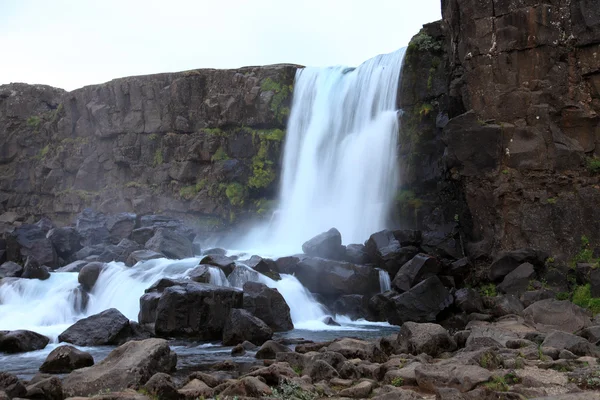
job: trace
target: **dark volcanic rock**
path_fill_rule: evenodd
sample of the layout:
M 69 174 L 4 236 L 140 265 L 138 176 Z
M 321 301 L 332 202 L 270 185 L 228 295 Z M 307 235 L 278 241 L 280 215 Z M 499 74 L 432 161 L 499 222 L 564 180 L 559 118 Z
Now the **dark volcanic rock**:
M 201 258 L 200 264 L 205 264 L 215 266 L 223 270 L 223 271 L 227 277 L 235 268 L 235 264 L 234 260 L 228 257 L 219 255 L 209 255 Z
M 58 267 L 58 258 L 55 250 L 50 240 L 46 238 L 46 233 L 39 227 L 35 225 L 26 224 L 17 228 L 7 236 L 7 257 L 9 261 L 23 262 L 28 258 L 32 259 L 39 265 L 45 265 L 51 268 Z
M 133 213 L 120 213 L 113 215 L 109 216 L 106 221 L 106 227 L 110 235 L 110 239 L 112 243 L 117 243 L 123 239 L 129 238 L 136 224 L 136 220 L 137 216 Z
M 192 242 L 186 237 L 174 231 L 164 228 L 159 228 L 154 235 L 146 242 L 145 246 L 147 249 L 162 253 L 169 258 L 178 259 L 193 257 Z
M 368 254 L 364 245 L 360 244 L 351 244 L 346 246 L 346 251 L 345 260 L 351 263 L 358 264 L 367 264 L 371 262 L 371 259 Z
M 589 311 L 583 309 L 567 300 L 561 301 L 553 299 L 545 299 L 537 302 L 529 306 L 523 311 L 523 315 L 526 320 L 534 324 L 538 330 L 559 330 L 572 333 L 578 331 L 591 325 L 590 316 Z
M 272 338 L 273 332 L 262 320 L 254 316 L 248 311 L 241 309 L 231 309 L 223 329 L 223 345 L 230 346 L 238 344 L 247 341 L 258 344 L 261 344 Z
M 439 262 L 436 258 L 420 253 L 414 257 L 400 268 L 392 282 L 392 286 L 400 293 L 408 291 L 411 288 L 418 283 L 431 276 L 437 275 L 441 271 L 441 266 Z
M 0 265 L 0 278 L 20 277 L 21 276 L 23 272 L 23 268 L 22 266 L 11 261 L 8 261 Z
M 272 289 L 261 283 L 255 282 L 246 282 L 243 286 L 243 308 L 266 323 L 274 332 L 288 331 L 294 328 L 291 318 L 290 309 L 282 295 L 276 289 Z
M 530 281 L 535 277 L 535 272 L 532 264 L 528 263 L 523 263 L 507 275 L 502 282 L 497 287 L 500 292 L 510 294 L 519 295 L 527 291 Z
M 307 241 L 301 246 L 304 253 L 310 256 L 338 260 L 344 260 L 345 256 L 345 248 L 342 244 L 342 240 L 340 232 L 336 228 L 332 228 L 328 231 L 320 234 Z
M 435 321 L 436 317 L 441 311 L 450 306 L 453 302 L 453 297 L 443 285 L 437 276 L 433 276 L 418 284 L 406 292 L 390 298 L 389 303 L 392 308 L 387 310 L 387 318 L 390 323 L 398 325 L 408 321 L 419 322 L 428 322 Z
M 49 338 L 46 337 L 35 332 L 24 330 L 17 330 L 13 331 L 0 331 L 0 352 L 11 353 L 18 353 L 39 350 L 45 348 L 49 342 Z
M 101 244 L 107 242 L 110 234 L 106 226 L 107 218 L 105 214 L 94 210 L 90 208 L 86 208 L 81 213 L 77 215 L 76 222 L 76 229 L 82 238 L 81 245 L 86 246 Z
M 50 378 L 43 379 L 27 386 L 27 392 L 25 397 L 29 399 L 63 400 L 64 398 L 62 384 L 60 379 L 56 377 L 48 377 Z
M 101 262 L 93 262 L 84 266 L 80 271 L 78 277 L 78 281 L 87 292 L 91 291 L 97 280 L 102 271 L 106 268 L 105 264 Z
M 64 227 L 62 228 L 56 228 L 52 229 L 47 233 L 47 237 L 51 242 L 60 258 L 67 260 L 76 252 L 82 248 L 81 241 L 82 239 L 78 231 L 73 227 Z
M 44 362 L 40 367 L 40 372 L 51 373 L 67 373 L 80 368 L 88 367 L 94 364 L 94 360 L 91 354 L 82 351 L 72 346 L 64 345 L 56 348 L 49 354 Z
M 60 334 L 58 338 L 60 342 L 66 342 L 81 346 L 91 346 L 117 344 L 120 338 L 129 328 L 129 319 L 122 314 L 116 309 L 113 308 L 80 320 Z
M 21 278 L 28 279 L 34 279 L 45 280 L 50 277 L 50 271 L 48 267 L 43 265 L 39 265 L 34 259 L 28 258 L 25 263 L 25 264 Z
M 191 270 L 188 274 L 188 276 L 192 281 L 200 283 L 210 283 L 210 278 L 211 276 L 209 268 L 207 265 L 201 265 Z
M 406 322 L 402 326 L 398 335 L 397 340 L 399 352 L 417 355 L 424 353 L 429 355 L 435 357 L 444 352 L 451 352 L 455 350 L 457 346 L 453 338 L 449 335 L 448 331 L 438 324 Z
M 347 263 L 319 258 L 306 258 L 297 264 L 295 270 L 295 274 L 299 281 L 311 292 L 329 296 L 337 296 L 347 294 L 373 294 L 379 292 L 379 276 L 376 270 L 372 267 Z
M 221 340 L 223 329 L 232 308 L 242 308 L 243 294 L 240 290 L 187 281 L 167 287 L 162 290 L 158 287 L 149 290 L 140 300 L 140 313 L 139 320 L 140 324 L 155 324 L 155 331 L 157 335 L 168 337 L 190 337 L 202 340 Z
M 258 272 L 274 280 L 280 280 L 281 278 L 277 265 L 274 261 L 270 259 L 266 259 L 259 256 L 252 256 L 250 259 L 244 262 L 246 265 Z
M 5 372 L 0 372 L 0 391 L 6 392 L 9 398 L 21 397 L 26 395 L 26 389 L 22 382 L 15 376 Z
M 503 252 L 495 259 L 490 268 L 490 279 L 493 281 L 498 281 L 502 279 L 521 265 L 528 262 L 534 266 L 543 266 L 544 262 L 548 256 L 545 252 L 532 249 L 522 249 L 509 252 Z
M 368 302 L 368 297 L 361 295 L 345 295 L 340 297 L 332 304 L 332 310 L 335 314 L 347 316 L 353 320 L 365 318 L 369 317 Z
M 131 252 L 126 261 L 126 265 L 132 266 L 141 261 L 145 261 L 153 259 L 165 258 L 165 255 L 151 250 L 137 250 L 132 252 Z
M 63 388 L 66 397 L 94 395 L 101 390 L 116 392 L 129 388 L 137 389 L 144 384 L 157 372 L 169 373 L 175 369 L 177 357 L 170 349 L 166 341 L 161 339 L 149 339 L 141 341 L 130 341 L 112 351 L 104 360 L 94 366 L 76 370 L 66 376 L 63 382 Z
M 277 342 L 272 340 L 268 340 L 263 344 L 257 352 L 255 357 L 258 359 L 275 359 L 277 353 L 286 352 L 291 352 L 292 350 L 288 348 L 288 347 Z
M 370 258 L 381 268 L 386 270 L 391 276 L 395 276 L 399 268 L 412 258 L 418 253 L 418 249 L 413 246 L 402 247 L 400 243 L 395 237 L 392 231 L 386 230 L 372 234 L 366 243 L 366 250 Z

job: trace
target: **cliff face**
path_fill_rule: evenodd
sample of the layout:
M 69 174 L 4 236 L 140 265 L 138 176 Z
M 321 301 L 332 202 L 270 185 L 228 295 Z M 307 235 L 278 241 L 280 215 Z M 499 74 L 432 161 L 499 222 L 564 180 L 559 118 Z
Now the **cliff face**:
M 276 65 L 264 67 L 251 67 L 234 70 L 195 70 L 179 73 L 123 78 L 69 92 L 42 85 L 13 84 L 0 86 L 0 208 L 24 215 L 46 215 L 55 220 L 71 221 L 73 216 L 85 207 L 92 207 L 105 212 L 129 211 L 137 213 L 158 212 L 178 215 L 210 230 L 252 214 L 266 212 L 275 194 L 286 119 L 288 115 L 296 65 Z
M 590 239 L 592 247 L 600 247 L 600 159 L 600 74 L 600 2 L 589 0 L 536 1 L 532 0 L 443 0 L 443 21 L 426 27 L 412 41 L 413 53 L 407 53 L 403 83 L 401 87 L 404 108 L 408 110 L 401 135 L 404 155 L 401 160 L 407 166 L 403 184 L 413 191 L 414 223 L 423 228 L 444 229 L 456 241 L 460 230 L 465 249 L 472 255 L 494 254 L 501 250 L 532 246 L 566 259 L 579 251 L 583 234 Z M 409 83 L 411 73 L 415 76 L 429 76 L 429 80 L 419 84 Z M 428 155 L 413 162 L 409 158 L 413 150 Z M 415 139 L 411 128 L 416 125 L 422 128 Z

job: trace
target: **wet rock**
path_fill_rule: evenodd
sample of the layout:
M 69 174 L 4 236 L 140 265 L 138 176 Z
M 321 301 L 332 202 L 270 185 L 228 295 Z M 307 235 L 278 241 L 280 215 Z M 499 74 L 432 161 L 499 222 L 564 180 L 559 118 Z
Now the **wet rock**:
M 361 340 L 348 338 L 343 338 L 332 343 L 327 347 L 327 351 L 335 352 L 339 353 L 348 359 L 358 358 L 376 363 L 381 363 L 387 361 L 387 357 L 385 353 L 373 343 Z
M 457 345 L 446 329 L 439 325 L 430 323 L 423 323 L 405 322 L 402 326 L 398 334 L 397 341 L 399 352 L 417 355 L 423 353 L 436 357 L 440 354 L 446 352 L 451 352 L 457 349 Z
M 59 400 L 64 400 L 62 383 L 60 379 L 56 377 L 50 377 L 50 378 L 42 380 L 26 387 L 27 391 L 25 397 L 29 399 Z
M 106 266 L 103 262 L 91 262 L 84 266 L 80 271 L 78 277 L 78 281 L 86 291 L 90 292 L 95 284 L 99 276 Z
M 340 232 L 336 228 L 332 228 L 328 231 L 320 234 L 314 237 L 303 244 L 302 247 L 303 252 L 308 255 L 314 257 L 318 257 L 335 260 L 344 260 L 345 256 L 345 248 L 342 244 L 342 240 Z
M 400 325 L 406 321 L 421 322 L 430 322 L 434 321 L 439 313 L 453 303 L 453 297 L 443 285 L 437 276 L 433 276 L 418 284 L 406 292 L 390 298 L 388 307 L 385 311 L 388 321 L 393 324 Z
M 371 262 L 371 259 L 366 250 L 365 246 L 361 244 L 350 244 L 346 246 L 345 261 L 355 264 L 367 264 Z
M 344 315 L 348 317 L 353 320 L 360 319 L 364 319 L 368 317 L 370 313 L 368 307 L 368 298 L 362 295 L 347 295 L 341 296 L 334 302 L 332 306 L 332 310 L 335 314 L 340 315 Z
M 255 282 L 246 282 L 243 286 L 243 308 L 266 323 L 274 332 L 290 331 L 294 327 L 291 318 L 290 309 L 282 295 L 276 289 L 272 289 L 261 283 Z
M 535 274 L 533 265 L 529 263 L 523 263 L 509 273 L 497 287 L 500 292 L 515 295 L 519 295 L 527 291 L 530 281 L 534 278 Z
M 552 331 L 546 338 L 542 344 L 542 347 L 552 347 L 561 350 L 567 350 L 579 356 L 587 356 L 600 357 L 600 351 L 592 344 L 583 338 L 566 332 L 558 331 Z
M 561 301 L 553 299 L 547 299 L 535 303 L 525 309 L 523 313 L 524 318 L 534 324 L 538 330 L 548 331 L 553 329 L 568 332 L 576 332 L 591 325 L 589 313 L 585 310 L 569 301 Z
M 29 258 L 34 261 L 38 265 L 45 265 L 52 269 L 58 267 L 58 257 L 54 248 L 50 240 L 46 237 L 46 233 L 36 225 L 24 224 L 7 235 L 7 244 L 6 242 L 7 258 L 9 261 L 22 262 Z
M 408 291 L 415 285 L 424 280 L 439 273 L 441 268 L 439 261 L 435 258 L 422 253 L 420 253 L 403 265 L 395 276 L 392 282 L 392 287 L 401 293 Z
M 268 340 L 263 344 L 257 352 L 255 357 L 258 359 L 275 359 L 278 352 L 291 352 L 292 350 L 285 346 L 277 342 L 272 340 Z
M 332 326 L 342 326 L 337 322 L 330 316 L 326 316 L 326 317 L 322 319 L 322 321 L 325 325 Z
M 245 283 L 253 281 L 258 281 L 260 276 L 261 276 L 258 272 L 247 266 L 242 264 L 238 264 L 228 276 L 227 279 L 232 287 L 242 288 Z
M 193 257 L 192 243 L 188 238 L 174 231 L 164 228 L 158 228 L 152 237 L 145 244 L 146 249 L 152 250 L 164 254 L 167 258 L 176 259 L 180 259 Z
M 484 310 L 484 306 L 483 301 L 480 295 L 476 290 L 468 288 L 458 289 L 454 294 L 455 300 L 455 305 L 462 311 L 469 314 L 474 313 L 482 313 Z
M 66 397 L 73 396 L 86 396 L 95 394 L 102 390 L 108 390 L 115 392 L 129 388 L 137 389 L 147 382 L 153 375 L 159 372 L 169 373 L 175 369 L 177 356 L 171 351 L 166 341 L 161 339 L 149 339 L 141 341 L 131 341 L 115 349 L 102 361 L 94 366 L 76 370 L 67 375 L 63 381 L 63 389 Z
M 379 276 L 376 270 L 368 266 L 358 265 L 338 261 L 328 260 L 320 258 L 306 258 L 297 264 L 294 272 L 298 280 L 311 292 L 328 296 L 338 296 L 348 294 L 373 294 L 379 292 Z
M 201 265 L 188 272 L 188 276 L 192 281 L 200 283 L 210 283 L 211 274 L 210 273 L 209 267 L 206 265 Z
M 47 233 L 47 237 L 54 247 L 59 257 L 63 258 L 64 260 L 68 260 L 76 252 L 82 248 L 81 241 L 82 239 L 78 231 L 73 227 L 64 227 L 60 228 L 56 228 L 52 229 Z
M 495 281 L 500 281 L 510 273 L 516 269 L 521 265 L 525 263 L 529 263 L 533 265 L 542 267 L 548 255 L 542 251 L 531 249 L 520 249 L 514 251 L 502 252 L 494 261 L 490 267 L 490 280 Z
M 254 316 L 248 311 L 241 309 L 231 309 L 223 330 L 223 344 L 229 346 L 248 341 L 255 343 L 261 344 L 272 338 L 273 332 L 262 320 Z
M 234 346 L 231 351 L 231 355 L 234 357 L 242 356 L 246 354 L 246 351 L 242 345 L 243 344 L 238 344 Z
M 170 375 L 163 372 L 158 372 L 151 377 L 144 385 L 143 387 L 148 394 L 162 400 L 179 400 L 180 396 Z
M 226 276 L 232 273 L 235 267 L 235 263 L 233 259 L 225 256 L 215 255 L 209 255 L 201 258 L 200 264 L 211 265 L 222 269 Z
M 227 252 L 225 249 L 219 248 L 212 248 L 205 250 L 203 253 L 203 255 L 212 255 L 225 256 Z
M 126 261 L 126 265 L 131 266 L 143 261 L 152 260 L 150 259 L 167 258 L 164 254 L 150 250 L 144 249 L 146 250 L 137 250 L 130 253 Z
M 15 330 L 13 331 L 0 331 L 0 352 L 11 353 L 18 353 L 39 350 L 45 348 L 50 339 L 47 337 L 31 331 L 25 330 Z
M 15 376 L 11 374 L 4 372 L 0 372 L 0 391 L 2 391 L 10 398 L 20 397 L 25 396 L 26 392 L 27 392 L 25 387 L 21 381 Z
M 80 320 L 61 333 L 58 338 L 60 342 L 66 342 L 81 346 L 113 345 L 118 343 L 119 338 L 125 334 L 129 328 L 129 319 L 116 309 L 112 308 L 102 312 Z
M 34 279 L 45 280 L 50 278 L 50 272 L 48 267 L 43 265 L 38 265 L 36 261 L 30 258 L 28 258 L 25 264 L 21 278 L 26 279 Z
M 56 348 L 49 354 L 44 362 L 39 369 L 41 372 L 57 374 L 60 373 L 68 373 L 76 369 L 92 366 L 94 364 L 94 360 L 91 354 L 82 351 L 72 346 L 64 345 Z
M 240 290 L 187 281 L 188 282 L 171 282 L 172 285 L 164 288 L 156 285 L 148 289 L 146 294 L 140 299 L 140 311 L 139 320 L 140 324 L 154 324 L 156 335 L 168 337 L 193 337 L 199 340 L 218 340 L 222 338 L 223 330 L 231 308 L 242 308 L 243 294 Z
M 8 261 L 0 265 L 0 279 L 3 278 L 9 278 L 13 277 L 17 278 L 21 276 L 23 272 L 23 268 L 22 266 L 11 261 Z
M 413 246 L 409 246 L 403 247 L 395 237 L 392 231 L 384 230 L 379 232 L 372 234 L 365 244 L 366 250 L 370 258 L 381 268 L 385 269 L 391 276 L 395 276 L 399 268 L 412 258 L 418 253 L 418 249 Z
M 252 256 L 245 264 L 256 271 L 276 281 L 281 279 L 278 269 L 277 265 L 274 260 L 267 259 L 257 256 Z

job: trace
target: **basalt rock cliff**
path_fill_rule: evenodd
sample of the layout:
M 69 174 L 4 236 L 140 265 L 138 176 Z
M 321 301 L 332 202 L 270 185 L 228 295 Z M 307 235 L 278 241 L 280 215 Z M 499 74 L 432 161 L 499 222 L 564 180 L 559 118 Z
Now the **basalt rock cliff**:
M 209 231 L 246 217 L 266 212 L 276 192 L 284 131 L 290 104 L 296 65 L 274 65 L 263 67 L 250 67 L 233 70 L 194 70 L 183 72 L 124 78 L 67 92 L 53 87 L 18 83 L 0 86 L 0 210 L 35 216 L 45 215 L 56 221 L 70 222 L 76 214 L 88 206 L 109 213 L 128 211 L 140 214 L 158 212 L 179 216 L 202 229 Z
M 528 247 L 543 250 L 564 260 L 571 259 L 584 245 L 597 252 L 600 245 L 600 29 L 600 2 L 596 0 L 442 0 L 443 20 L 426 26 L 413 39 L 407 51 L 399 97 L 403 109 L 400 154 L 403 188 L 397 197 L 404 224 L 435 232 L 448 248 L 477 257 L 496 254 L 503 250 Z

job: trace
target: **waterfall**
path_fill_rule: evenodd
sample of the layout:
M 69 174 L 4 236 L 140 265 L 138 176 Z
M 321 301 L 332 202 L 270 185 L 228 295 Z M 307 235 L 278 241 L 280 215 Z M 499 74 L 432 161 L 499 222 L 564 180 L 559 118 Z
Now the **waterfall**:
M 292 254 L 299 251 L 302 243 L 315 235 L 334 227 L 339 230 L 345 243 L 362 243 L 372 233 L 385 228 L 389 211 L 397 186 L 396 155 L 398 124 L 396 101 L 404 49 L 393 53 L 377 56 L 354 69 L 343 67 L 299 69 L 296 73 L 293 100 L 285 144 L 279 209 L 268 229 L 271 239 L 265 242 L 261 237 L 260 244 L 272 253 L 276 247 L 282 253 Z
M 390 277 L 388 272 L 382 269 L 377 268 L 379 274 L 380 292 L 382 293 L 391 290 L 391 282 Z

